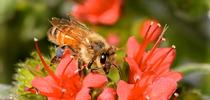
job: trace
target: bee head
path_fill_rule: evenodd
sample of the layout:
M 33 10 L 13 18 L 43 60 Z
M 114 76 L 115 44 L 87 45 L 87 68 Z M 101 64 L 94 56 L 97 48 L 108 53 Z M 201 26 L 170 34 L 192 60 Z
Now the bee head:
M 101 66 L 107 75 L 109 71 L 109 70 L 115 59 L 115 56 L 116 48 L 111 46 L 111 47 L 104 51 L 100 53 L 100 55 L 98 57 L 98 62 L 97 60 L 98 64 L 97 64 L 100 68 Z

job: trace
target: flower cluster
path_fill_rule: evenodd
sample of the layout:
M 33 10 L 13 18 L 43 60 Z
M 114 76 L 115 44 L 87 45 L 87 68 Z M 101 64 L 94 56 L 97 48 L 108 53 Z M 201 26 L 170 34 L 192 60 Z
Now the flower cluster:
M 46 71 L 47 71 L 49 75 L 45 77 L 35 77 L 32 81 L 32 88 L 28 88 L 27 91 L 29 91 L 33 93 L 37 93 L 45 96 L 50 100 L 91 100 L 91 96 L 90 93 L 91 89 L 101 89 L 101 93 L 98 97 L 99 100 L 109 99 L 114 100 L 116 96 L 116 92 L 113 88 L 106 87 L 108 80 L 105 75 L 90 72 L 87 76 L 83 77 L 79 75 L 77 66 L 78 66 L 77 60 L 71 57 L 71 55 L 70 50 L 67 49 L 62 57 L 60 62 L 55 71 L 54 73 L 45 62 L 39 50 L 37 42 L 36 43 L 36 48 L 39 56 L 43 64 Z
M 98 100 L 114 100 L 118 97 L 119 100 L 168 100 L 175 91 L 177 87 L 177 81 L 181 80 L 182 76 L 180 73 L 171 71 L 170 67 L 175 57 L 175 46 L 165 48 L 159 47 L 160 43 L 164 40 L 163 35 L 166 29 L 166 28 L 162 29 L 160 24 L 156 21 L 151 20 L 147 20 L 142 26 L 140 33 L 143 38 L 141 45 L 137 41 L 133 36 L 128 39 L 127 48 L 127 55 L 125 59 L 129 66 L 129 79 L 127 82 L 123 80 L 119 80 L 116 84 L 116 88 L 112 88 L 107 85 L 109 81 L 106 75 L 98 73 L 89 72 L 86 76 L 82 77 L 78 72 L 78 62 L 76 58 L 72 58 L 70 50 L 66 49 L 54 73 L 43 59 L 38 47 L 37 40 L 35 46 L 37 50 L 39 56 L 43 64 L 45 69 L 49 74 L 45 77 L 35 77 L 32 82 L 32 88 L 26 89 L 33 93 L 37 93 L 46 96 L 50 100 L 89 100 L 93 99 L 93 93 L 95 91 L 99 91 L 97 95 L 94 95 Z M 148 52 L 146 49 L 150 43 L 155 42 L 152 48 Z
M 140 36 L 143 36 L 143 40 L 141 44 L 138 44 L 137 40 L 133 37 L 130 37 L 127 44 L 128 49 L 127 52 L 127 56 L 125 59 L 126 61 L 129 65 L 130 71 L 128 84 L 124 81 L 120 81 L 117 85 L 117 93 L 119 97 L 120 100 L 136 100 L 138 99 L 143 100 L 147 99 L 148 100 L 165 100 L 169 99 L 171 95 L 175 92 L 177 85 L 177 81 L 179 81 L 182 77 L 180 73 L 170 71 L 170 67 L 175 57 L 175 47 L 173 46 L 169 48 L 158 48 L 159 44 L 160 46 L 161 41 L 166 40 L 162 37 L 166 29 L 162 29 L 160 24 L 158 22 L 150 20 L 147 20 L 143 25 L 140 32 Z M 149 44 L 156 40 L 156 42 L 150 51 L 146 52 L 146 49 Z

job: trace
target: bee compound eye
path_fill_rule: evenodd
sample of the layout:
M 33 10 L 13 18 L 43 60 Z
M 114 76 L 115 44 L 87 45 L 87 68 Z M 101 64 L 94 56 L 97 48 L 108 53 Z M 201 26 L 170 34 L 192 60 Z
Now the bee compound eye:
M 105 64 L 106 60 L 106 54 L 102 53 L 104 54 L 101 54 L 100 58 L 100 62 L 101 64 Z

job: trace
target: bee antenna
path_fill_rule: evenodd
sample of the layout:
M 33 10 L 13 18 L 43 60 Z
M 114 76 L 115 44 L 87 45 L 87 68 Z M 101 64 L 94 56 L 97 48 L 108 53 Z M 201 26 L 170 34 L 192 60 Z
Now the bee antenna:
M 112 64 L 119 72 L 120 79 L 122 79 L 122 75 L 121 68 L 118 66 L 112 63 Z

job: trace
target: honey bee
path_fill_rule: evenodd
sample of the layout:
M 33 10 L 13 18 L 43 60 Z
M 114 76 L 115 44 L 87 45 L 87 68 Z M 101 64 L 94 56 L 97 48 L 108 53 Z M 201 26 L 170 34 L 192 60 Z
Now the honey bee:
M 108 44 L 102 36 L 86 27 L 84 24 L 78 21 L 74 18 L 72 17 L 70 17 L 66 19 L 54 18 L 53 17 L 50 21 L 52 25 L 48 32 L 48 36 L 49 40 L 60 47 L 67 47 L 71 49 L 76 57 L 78 58 L 78 67 L 81 69 L 83 65 L 87 65 L 87 68 L 91 68 L 91 65 L 96 65 L 96 69 L 98 69 L 102 68 L 106 74 L 108 73 L 111 66 L 113 65 L 116 67 L 113 63 L 115 59 L 115 53 L 117 49 L 117 48 Z

